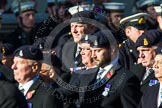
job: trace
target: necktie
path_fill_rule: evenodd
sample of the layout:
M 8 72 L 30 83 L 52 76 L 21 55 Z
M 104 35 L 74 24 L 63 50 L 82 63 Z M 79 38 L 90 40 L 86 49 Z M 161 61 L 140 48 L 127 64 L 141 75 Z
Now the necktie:
M 144 74 L 143 80 L 145 80 L 153 71 L 153 69 L 151 69 L 147 68 L 146 71 L 145 76 Z
M 19 85 L 19 89 L 24 95 L 24 91 L 25 91 L 22 85 Z
M 97 78 L 96 77 L 97 84 L 102 78 L 101 77 L 104 71 L 104 69 L 100 68 L 99 73 L 98 71 Z
M 79 55 L 81 50 L 80 47 L 77 47 L 77 51 L 76 52 L 75 57 L 79 57 L 77 56 Z

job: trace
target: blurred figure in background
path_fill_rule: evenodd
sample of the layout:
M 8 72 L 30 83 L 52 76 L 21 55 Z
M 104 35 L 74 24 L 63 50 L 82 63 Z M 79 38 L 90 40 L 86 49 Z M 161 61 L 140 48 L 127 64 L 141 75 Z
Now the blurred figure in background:
M 10 43 L 14 45 L 15 45 L 16 48 L 21 46 L 24 45 L 29 45 L 33 44 L 34 40 L 35 40 L 35 36 L 34 38 L 33 33 L 35 31 L 32 31 L 35 23 L 35 13 L 34 2 L 30 0 L 14 0 L 12 4 L 12 10 L 16 16 L 17 22 L 18 22 L 18 26 L 13 33 L 12 33 L 4 39 L 4 43 Z
M 147 20 L 147 24 L 149 25 L 148 28 L 149 26 L 148 30 L 151 29 L 157 29 L 158 28 L 158 24 L 156 19 L 157 15 L 156 10 L 155 12 L 154 6 L 159 5 L 159 2 L 161 1 L 157 0 L 140 0 L 136 2 L 137 8 L 139 11 L 140 12 L 144 12 L 149 14 L 150 16 Z
M 120 21 L 124 16 L 125 4 L 123 3 L 113 2 L 109 2 L 107 3 L 103 3 L 104 7 L 104 8 L 106 11 L 106 15 L 108 19 L 108 26 L 111 31 L 116 39 L 117 43 L 119 44 L 123 42 L 126 38 L 124 34 L 121 33 L 120 28 Z

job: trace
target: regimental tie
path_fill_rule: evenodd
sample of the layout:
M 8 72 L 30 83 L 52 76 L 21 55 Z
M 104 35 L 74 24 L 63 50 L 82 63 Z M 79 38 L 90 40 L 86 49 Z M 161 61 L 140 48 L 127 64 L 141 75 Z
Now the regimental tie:
M 101 68 L 100 69 L 97 75 L 96 81 L 97 83 L 101 81 L 102 78 L 101 77 L 103 73 L 105 70 L 106 69 Z

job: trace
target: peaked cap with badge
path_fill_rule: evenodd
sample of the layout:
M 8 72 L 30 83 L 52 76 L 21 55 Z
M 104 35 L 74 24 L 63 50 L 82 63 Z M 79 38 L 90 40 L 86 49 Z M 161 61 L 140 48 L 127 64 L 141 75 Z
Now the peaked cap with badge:
M 29 0 L 13 0 L 12 7 L 13 14 L 14 13 L 17 15 L 20 13 L 32 10 L 35 11 L 34 7 L 35 3 L 33 1 Z
M 105 9 L 105 10 L 110 11 L 124 12 L 125 8 L 125 4 L 123 3 L 114 2 L 110 2 L 108 3 L 103 3 L 103 5 Z
M 43 55 L 42 51 L 38 48 L 30 45 L 25 45 L 23 46 L 22 46 L 15 50 L 14 55 L 14 56 L 26 59 L 35 60 L 39 60 L 37 61 L 42 60 L 43 60 Z
M 120 20 L 120 23 L 121 25 L 124 29 L 128 26 L 132 26 L 140 30 L 140 29 L 143 30 L 147 28 L 147 26 L 146 19 L 150 16 L 146 13 L 138 13 L 133 15 L 132 15 L 124 18 Z
M 89 5 L 80 5 L 71 7 L 67 10 L 69 11 L 71 15 L 73 15 L 78 12 L 85 11 L 92 11 L 94 7 L 94 5 L 87 4 Z
M 136 2 L 136 5 L 138 9 L 145 9 L 150 6 L 154 6 L 159 5 L 159 0 L 140 0 Z
M 162 45 L 162 39 L 161 35 L 162 37 L 162 32 L 158 30 L 150 30 L 145 32 L 137 39 L 137 40 L 135 44 L 136 48 L 139 47 L 148 47 L 157 46 L 161 43 Z

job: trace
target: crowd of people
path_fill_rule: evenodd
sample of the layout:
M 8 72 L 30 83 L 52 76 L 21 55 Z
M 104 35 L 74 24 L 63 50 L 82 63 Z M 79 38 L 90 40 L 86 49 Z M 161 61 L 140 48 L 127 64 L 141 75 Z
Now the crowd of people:
M 13 0 L 11 10 L 15 16 L 18 24 L 16 30 L 4 38 L 0 47 L 1 60 L 0 65 L 0 108 L 92 108 L 162 108 L 162 25 L 162 8 L 159 0 L 138 0 L 136 3 L 137 12 L 129 16 L 124 16 L 125 8 L 125 4 L 116 2 L 105 1 L 100 3 L 96 2 L 89 4 L 89 1 L 83 1 L 75 2 L 63 0 L 47 0 L 48 4 L 47 11 L 49 15 L 47 19 L 36 25 L 35 22 L 35 15 L 37 11 L 35 7 L 36 0 Z

